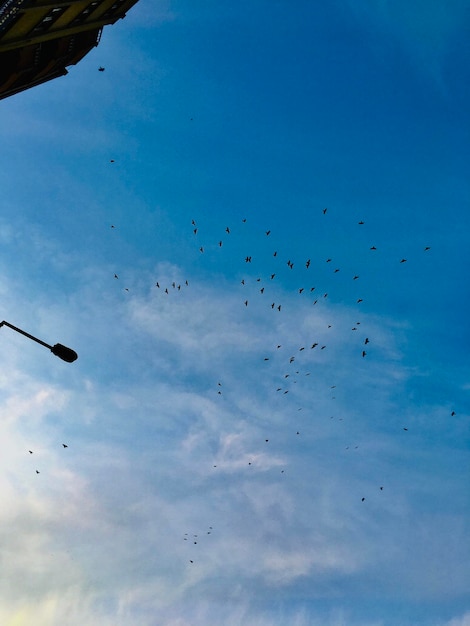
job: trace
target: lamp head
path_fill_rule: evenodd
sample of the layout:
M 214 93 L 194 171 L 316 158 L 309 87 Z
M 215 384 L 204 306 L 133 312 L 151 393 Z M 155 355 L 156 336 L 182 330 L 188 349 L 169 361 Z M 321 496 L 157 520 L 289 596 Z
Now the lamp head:
M 77 353 L 73 350 L 59 343 L 57 343 L 51 348 L 51 352 L 63 360 L 70 363 L 75 361 L 78 357 Z

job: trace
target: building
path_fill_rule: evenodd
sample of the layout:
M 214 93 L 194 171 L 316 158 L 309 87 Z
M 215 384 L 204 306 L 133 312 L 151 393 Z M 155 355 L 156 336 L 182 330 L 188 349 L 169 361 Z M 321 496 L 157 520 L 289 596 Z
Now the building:
M 77 63 L 94 47 L 99 43 L 103 27 L 124 17 L 126 13 L 138 0 L 71 0 L 59 2 L 53 2 L 49 0 L 0 0 L 0 99 L 4 98 L 68 73 L 66 67 Z

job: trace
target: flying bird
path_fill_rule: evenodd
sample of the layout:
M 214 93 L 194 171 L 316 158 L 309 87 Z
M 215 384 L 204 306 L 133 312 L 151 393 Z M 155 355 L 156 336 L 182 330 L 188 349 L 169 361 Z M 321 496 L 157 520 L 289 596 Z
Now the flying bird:
M 118 275 L 116 274 L 114 274 L 114 278 L 117 279 L 118 279 Z
M 366 344 L 370 343 L 369 342 L 369 340 L 367 337 L 364 342 Z
M 225 229 L 228 235 L 230 232 L 230 231 L 229 227 L 225 227 L 227 228 Z
M 364 224 L 364 220 L 363 222 L 362 220 L 358 222 L 359 225 L 363 225 Z
M 266 231 L 266 236 L 270 236 L 268 235 L 272 232 L 269 230 Z
M 403 263 L 407 261 L 408 260 L 403 258 L 400 262 L 401 263 Z
M 68 448 L 68 445 L 63 443 L 63 445 L 62 443 L 63 448 Z
M 365 353 L 367 352 L 363 350 L 362 353 L 362 357 L 365 357 L 367 353 Z
M 370 250 L 376 250 L 378 249 L 374 246 L 370 247 Z
M 324 208 L 323 211 L 324 216 L 325 215 L 327 211 L 327 208 Z
M 98 68 L 99 73 L 100 72 L 101 72 L 105 71 L 105 68 L 101 66 Z
M 311 263 L 311 261 L 309 258 L 306 262 L 306 268 L 308 269 Z
M 430 246 L 426 246 L 424 249 L 424 251 L 427 251 L 431 249 L 431 247 Z

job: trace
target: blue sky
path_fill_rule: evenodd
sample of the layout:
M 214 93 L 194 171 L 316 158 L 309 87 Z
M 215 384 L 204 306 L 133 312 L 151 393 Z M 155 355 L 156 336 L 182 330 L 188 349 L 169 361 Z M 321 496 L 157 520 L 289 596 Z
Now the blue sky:
M 300 1 L 214 2 L 140 0 L 124 20 L 105 30 L 100 45 L 65 77 L 1 102 L 1 142 L 0 287 L 3 318 L 52 344 L 59 341 L 77 350 L 80 359 L 68 365 L 7 328 L 1 330 L 0 472 L 2 565 L 0 622 L 7 625 L 138 626 L 470 626 L 469 333 L 469 10 L 466 2 Z

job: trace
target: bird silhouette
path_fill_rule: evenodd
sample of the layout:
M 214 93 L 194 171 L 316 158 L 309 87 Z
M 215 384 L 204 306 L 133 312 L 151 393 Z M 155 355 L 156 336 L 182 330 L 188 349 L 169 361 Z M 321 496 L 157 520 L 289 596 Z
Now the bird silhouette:
M 362 351 L 362 357 L 365 357 L 367 353 L 365 352 L 367 351 Z
M 105 68 L 101 66 L 98 68 L 99 73 L 100 72 L 104 72 L 105 70 Z
M 63 443 L 63 445 L 62 443 L 63 448 L 68 448 L 68 445 Z
M 114 274 L 114 278 L 117 279 L 118 279 L 118 275 L 116 274 Z
M 327 208 L 324 208 L 323 211 L 324 216 L 325 215 L 327 211 Z
M 400 263 L 403 263 L 407 261 L 408 260 L 404 258 L 402 259 L 401 259 Z

